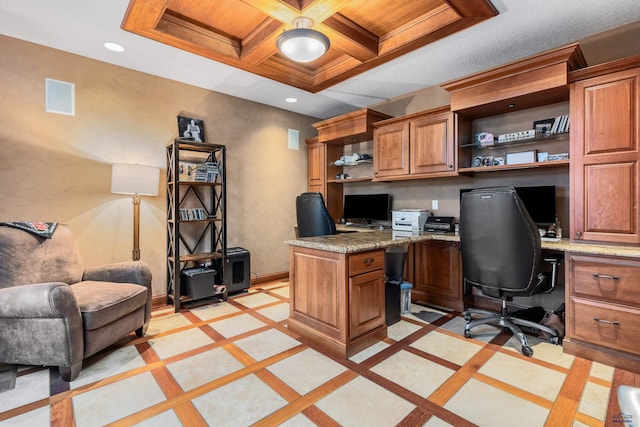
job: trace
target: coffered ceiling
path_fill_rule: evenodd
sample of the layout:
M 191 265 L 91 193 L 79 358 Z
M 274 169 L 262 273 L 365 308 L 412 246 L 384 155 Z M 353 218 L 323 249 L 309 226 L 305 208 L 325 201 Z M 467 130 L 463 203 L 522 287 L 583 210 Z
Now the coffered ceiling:
M 315 93 L 418 48 L 497 15 L 497 11 L 488 0 L 250 0 L 184 1 L 180 0 L 131 0 L 122 24 L 123 29 L 190 52 L 290 85 Z M 276 39 L 283 31 L 292 29 L 294 19 L 301 16 L 312 18 L 315 28 L 330 38 L 331 46 L 325 55 L 310 63 L 297 63 L 282 55 L 276 48 Z
M 4 36 L 13 37 L 123 67 L 229 95 L 323 119 L 367 107 L 394 114 L 398 111 L 414 111 L 438 91 L 424 89 L 568 44 L 578 42 L 589 65 L 640 53 L 640 8 L 637 0 L 535 0 L 490 0 L 497 11 L 496 16 L 475 18 L 478 22 L 463 29 L 478 12 L 477 8 L 464 9 L 472 0 L 441 1 L 427 0 L 349 0 L 311 3 L 307 0 L 146 0 L 138 5 L 128 0 L 0 0 L 0 52 Z M 275 37 L 285 29 L 291 28 L 290 17 L 309 10 L 316 4 L 330 5 L 327 16 L 344 15 L 378 39 L 378 51 L 384 54 L 383 41 L 397 33 L 381 27 L 391 22 L 410 39 L 414 36 L 407 25 L 397 24 L 405 20 L 417 24 L 420 17 L 431 23 L 427 12 L 411 12 L 413 16 L 402 15 L 405 6 L 418 5 L 429 10 L 443 6 L 447 17 L 454 8 L 463 16 L 459 21 L 433 33 L 439 36 L 448 31 L 458 31 L 405 53 L 395 52 L 393 59 L 383 63 L 366 62 L 362 69 L 342 70 L 336 75 L 346 79 L 330 86 L 330 81 L 309 90 L 249 71 L 241 60 L 243 47 L 247 47 L 251 30 L 235 33 L 243 25 L 251 29 L 251 22 L 271 22 L 279 25 L 268 37 L 261 32 L 264 43 L 255 45 L 271 51 L 259 65 L 286 78 L 289 73 L 297 80 L 315 83 L 311 76 L 329 67 L 324 61 L 335 61 L 335 56 L 341 56 L 346 65 L 354 62 L 334 37 L 330 35 L 333 48 L 318 64 L 296 65 L 296 70 L 287 70 L 283 57 L 276 52 Z M 123 20 L 132 20 L 134 6 L 146 9 L 128 24 L 148 32 L 162 34 L 156 27 L 161 21 L 175 30 L 186 24 L 184 32 L 211 42 L 195 54 L 182 46 L 195 43 L 165 34 L 175 45 L 122 29 Z M 204 55 L 214 52 L 212 38 L 220 45 L 233 46 L 233 64 Z M 206 11 L 211 20 L 204 23 L 186 17 L 188 13 L 184 8 Z M 104 42 L 116 42 L 125 47 L 125 52 L 115 53 L 104 48 Z M 331 24 L 333 33 L 352 34 L 341 26 Z M 284 13 L 278 18 L 264 10 L 277 7 Z M 327 18 L 315 27 L 330 28 Z M 11 60 L 0 55 L 0 68 Z M 351 47 L 368 44 L 355 38 Z M 287 103 L 284 98 L 298 98 L 298 103 Z M 227 24 L 215 30 L 218 20 Z M 238 15 L 236 8 L 245 11 Z

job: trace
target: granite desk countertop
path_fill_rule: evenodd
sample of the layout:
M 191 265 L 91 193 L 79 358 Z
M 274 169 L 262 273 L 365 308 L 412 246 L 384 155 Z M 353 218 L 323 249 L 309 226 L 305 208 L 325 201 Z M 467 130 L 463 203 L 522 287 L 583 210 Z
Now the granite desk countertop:
M 354 253 L 368 251 L 392 246 L 432 240 L 459 242 L 459 235 L 452 233 L 438 233 L 426 232 L 411 236 L 401 236 L 390 230 L 381 231 L 377 230 L 359 230 L 355 232 L 343 233 L 332 235 L 293 239 L 284 242 L 288 245 L 337 253 Z M 541 245 L 543 249 L 553 250 L 591 255 L 601 255 L 622 256 L 636 258 L 640 258 L 640 246 L 635 246 L 598 244 L 585 242 L 573 242 L 568 239 L 562 239 L 558 241 L 542 241 Z

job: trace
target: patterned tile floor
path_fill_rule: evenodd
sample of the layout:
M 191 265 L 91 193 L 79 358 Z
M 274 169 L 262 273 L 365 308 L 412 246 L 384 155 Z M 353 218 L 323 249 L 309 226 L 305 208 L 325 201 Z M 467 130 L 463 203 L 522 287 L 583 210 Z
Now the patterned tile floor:
M 170 306 L 156 309 L 146 338 L 131 336 L 86 361 L 78 380 L 68 383 L 60 381 L 56 368 L 21 367 L 15 389 L 0 393 L 0 426 L 30 426 L 201 426 L 314 426 L 584 426 L 622 425 L 612 390 L 625 381 L 637 381 L 640 376 L 562 353 L 562 348 L 531 338 L 535 353 L 531 359 L 520 355 L 516 339 L 489 325 L 475 330 L 473 340 L 462 337 L 464 321 L 457 313 L 448 313 L 417 305 L 399 322 L 389 327 L 388 338 L 346 360 L 326 356 L 287 330 L 288 304 L 288 282 L 279 281 L 251 288 L 249 293 L 240 294 L 223 303 L 211 303 L 175 314 Z

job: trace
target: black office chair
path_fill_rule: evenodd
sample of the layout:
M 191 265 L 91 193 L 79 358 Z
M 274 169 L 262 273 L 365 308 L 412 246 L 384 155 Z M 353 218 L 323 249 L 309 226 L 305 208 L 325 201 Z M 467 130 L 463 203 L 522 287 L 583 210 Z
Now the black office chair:
M 297 224 L 297 233 L 298 237 L 310 237 L 315 236 L 336 234 L 336 227 L 335 222 L 329 213 L 326 207 L 321 193 L 317 192 L 306 192 L 297 197 L 296 202 Z
M 544 258 L 553 266 L 550 274 L 540 272 L 541 258 L 541 246 L 538 228 L 529 215 L 518 195 L 512 187 L 497 187 L 471 191 L 462 195 L 460 219 L 460 236 L 464 283 L 480 289 L 483 294 L 503 300 L 500 313 L 471 308 L 464 313 L 467 323 L 464 330 L 465 337 L 470 338 L 472 328 L 484 324 L 493 324 L 510 329 L 519 340 L 522 346 L 522 353 L 528 357 L 534 353 L 519 325 L 549 333 L 551 343 L 558 344 L 560 340 L 558 332 L 553 328 L 528 320 L 512 317 L 507 310 L 507 301 L 511 301 L 514 296 L 530 296 L 534 294 L 551 292 L 556 285 L 559 260 L 554 257 Z M 474 314 L 485 316 L 472 321 Z

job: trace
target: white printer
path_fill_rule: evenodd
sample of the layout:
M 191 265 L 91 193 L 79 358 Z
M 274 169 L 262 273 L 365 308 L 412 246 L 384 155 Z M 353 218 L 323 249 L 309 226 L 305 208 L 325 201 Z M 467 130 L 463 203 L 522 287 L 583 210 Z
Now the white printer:
M 403 209 L 396 211 L 392 211 L 392 230 L 405 232 L 416 233 L 422 232 L 427 218 L 431 213 L 425 209 Z

